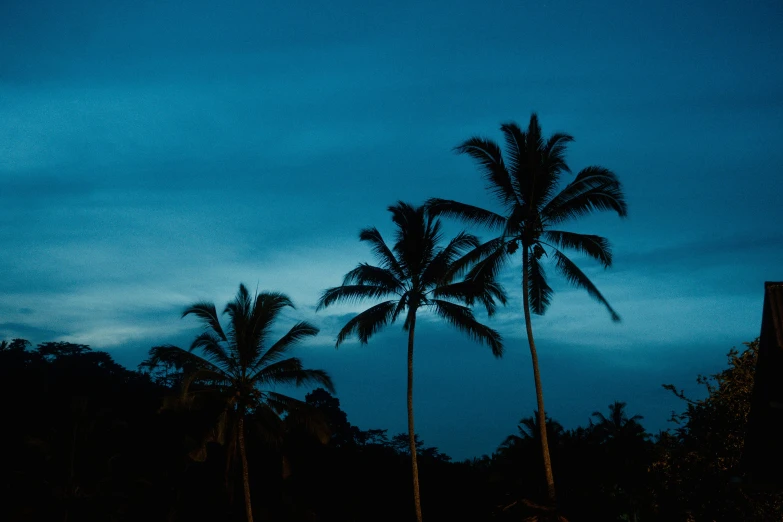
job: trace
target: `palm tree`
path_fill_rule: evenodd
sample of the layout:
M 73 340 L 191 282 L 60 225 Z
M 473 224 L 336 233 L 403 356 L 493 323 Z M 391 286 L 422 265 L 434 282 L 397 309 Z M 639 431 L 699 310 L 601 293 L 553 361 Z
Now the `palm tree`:
M 633 438 L 637 437 L 646 438 L 646 432 L 638 422 L 644 418 L 640 415 L 635 415 L 629 418 L 625 412 L 626 402 L 614 401 L 609 407 L 609 416 L 607 417 L 597 411 L 593 412 L 591 416 L 596 417 L 597 423 L 595 426 L 596 431 L 606 440 L 619 440 L 626 436 Z
M 275 342 L 270 339 L 275 321 L 286 307 L 294 308 L 290 299 L 282 293 L 262 292 L 252 296 L 242 283 L 234 300 L 228 303 L 223 312 L 229 319 L 226 329 L 221 325 L 214 303 L 199 302 L 187 307 L 182 316 L 194 315 L 202 322 L 205 331 L 196 337 L 188 351 L 175 346 L 160 346 L 150 349 L 150 358 L 145 364 L 152 369 L 160 364 L 174 364 L 183 371 L 181 400 L 188 403 L 197 397 L 202 400 L 207 396 L 222 403 L 222 412 L 216 424 L 214 439 L 222 442 L 228 430 L 231 434 L 231 444 L 238 443 L 241 464 L 246 515 L 248 522 L 253 521 L 245 443 L 245 418 L 250 412 L 269 429 L 281 427 L 280 415 L 284 413 L 295 415 L 307 411 L 307 404 L 269 389 L 277 385 L 319 385 L 333 392 L 334 388 L 330 377 L 322 370 L 304 369 L 300 359 L 288 356 L 291 349 L 301 341 L 318 333 L 318 328 L 304 321 L 298 322 L 284 335 Z M 202 355 L 195 354 L 193 350 L 200 350 Z
M 427 212 L 424 207 L 414 207 L 406 203 L 399 202 L 388 209 L 397 228 L 394 246 L 390 248 L 375 227 L 363 229 L 359 235 L 360 240 L 369 243 L 379 263 L 377 267 L 363 262 L 345 275 L 342 285 L 325 290 L 316 309 L 323 309 L 335 303 L 372 299 L 391 298 L 372 306 L 349 320 L 337 335 L 336 347 L 354 333 L 361 343 L 366 344 L 370 337 L 405 313 L 403 328 L 408 334 L 407 385 L 408 433 L 411 458 L 414 502 L 417 521 L 422 521 L 420 501 L 413 405 L 413 353 L 417 310 L 428 307 L 447 322 L 480 343 L 489 345 L 494 355 L 500 358 L 503 349 L 501 336 L 494 330 L 478 322 L 469 307 L 476 302 L 484 305 L 489 315 L 495 312 L 495 300 L 505 304 L 506 297 L 502 287 L 493 280 L 455 281 L 455 261 L 481 243 L 475 236 L 461 232 L 444 247 L 438 245 L 442 236 L 440 222 Z
M 464 259 L 463 264 L 479 261 L 467 274 L 466 279 L 494 277 L 516 251 L 521 250 L 522 265 L 523 310 L 534 375 L 541 442 L 549 501 L 554 506 L 556 501 L 554 481 L 545 428 L 545 412 L 541 380 L 531 321 L 531 312 L 540 315 L 545 313 L 553 295 L 541 261 L 544 256 L 554 261 L 554 268 L 573 286 L 586 290 L 588 294 L 606 307 L 614 321 L 619 321 L 619 316 L 591 281 L 563 251 L 570 249 L 593 258 L 607 268 L 612 264 L 612 256 L 608 240 L 600 236 L 568 232 L 559 228 L 564 222 L 598 211 L 612 210 L 625 217 L 627 209 L 620 183 L 615 174 L 603 167 L 593 166 L 581 170 L 573 181 L 557 192 L 561 174 L 570 170 L 565 160 L 566 146 L 574 138 L 561 132 L 544 139 L 537 117 L 534 113 L 525 132 L 515 122 L 501 125 L 506 145 L 505 160 L 498 144 L 491 140 L 479 137 L 472 137 L 456 148 L 457 153 L 467 154 L 476 160 L 484 175 L 488 189 L 502 207 L 502 214 L 454 201 L 436 198 L 429 199 L 426 205 L 430 213 L 452 217 L 499 231 L 500 235 L 478 247 Z
M 539 418 L 537 412 L 533 412 L 533 416 L 521 419 L 517 428 L 519 435 L 511 435 L 507 437 L 503 444 L 512 444 L 524 440 L 536 440 L 540 439 Z M 558 421 L 551 419 L 547 414 L 546 419 L 546 430 L 549 439 L 558 438 L 564 435 L 565 431 L 562 425 Z

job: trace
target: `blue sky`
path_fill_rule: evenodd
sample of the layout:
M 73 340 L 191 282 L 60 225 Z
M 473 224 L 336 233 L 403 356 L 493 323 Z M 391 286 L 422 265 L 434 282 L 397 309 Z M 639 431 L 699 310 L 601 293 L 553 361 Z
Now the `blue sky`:
M 720 369 L 730 348 L 759 335 L 763 281 L 783 279 L 783 234 L 781 230 L 783 77 L 779 63 L 783 6 L 778 1 L 670 2 L 391 2 L 10 2 L 0 4 L 0 336 L 82 342 L 111 352 L 119 362 L 134 367 L 152 345 L 170 342 L 186 345 L 199 329 L 192 321 L 178 319 L 183 306 L 202 298 L 225 304 L 240 284 L 289 293 L 299 307 L 286 318 L 312 320 L 323 330 L 302 352 L 307 364 L 331 371 L 349 420 L 363 428 L 405 429 L 405 344 L 397 326 L 362 347 L 351 342 L 334 351 L 334 336 L 353 306 L 314 313 L 317 296 L 370 253 L 356 238 L 359 228 L 374 225 L 390 234 L 387 206 L 399 199 L 418 203 L 435 196 L 492 206 L 473 164 L 451 148 L 476 133 L 499 140 L 498 124 L 538 112 L 545 132 L 565 131 L 575 136 L 568 158 L 575 170 L 595 163 L 613 169 L 624 182 L 630 217 L 595 216 L 571 227 L 608 236 L 614 245 L 615 266 L 607 272 L 588 262 L 581 263 L 624 320 L 614 325 L 602 307 L 554 278 L 555 300 L 547 315 L 535 319 L 548 412 L 570 428 L 618 398 L 653 431 L 665 427 L 670 410 L 681 406 L 659 386 L 671 382 L 692 391 L 695 375 Z M 425 441 L 458 458 L 490 453 L 535 406 L 532 374 L 521 321 L 518 269 L 512 266 L 505 276 L 512 301 L 491 323 L 506 337 L 507 354 L 502 361 L 434 321 L 422 321 L 416 356 L 416 426 Z

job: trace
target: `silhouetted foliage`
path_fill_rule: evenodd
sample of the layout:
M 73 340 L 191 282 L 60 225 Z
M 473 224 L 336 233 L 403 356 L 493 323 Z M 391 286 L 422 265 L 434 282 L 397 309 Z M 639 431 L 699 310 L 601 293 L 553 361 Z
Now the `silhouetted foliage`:
M 697 382 L 704 387 L 707 395 L 704 399 L 691 399 L 670 384 L 664 386 L 687 404 L 683 413 L 672 413 L 672 420 L 679 426 L 673 434 L 665 434 L 659 438 L 657 459 L 652 469 L 659 482 L 655 488 L 662 512 L 673 518 L 689 516 L 697 520 L 783 520 L 783 493 L 759 491 L 739 485 L 740 464 L 744 443 L 758 351 L 758 339 L 748 344 L 742 352 L 732 349 L 727 355 L 729 368 L 709 377 L 698 375 Z
M 231 448 L 204 440 L 221 408 L 160 408 L 180 392 L 181 374 L 175 388 L 162 385 L 170 380 L 149 378 L 155 373 L 131 372 L 114 362 L 109 354 L 76 343 L 42 343 L 35 347 L 19 339 L 0 343 L 0 403 L 5 421 L 0 440 L 5 451 L 0 479 L 0 520 L 29 521 L 136 521 L 245 520 L 241 485 L 233 481 Z M 698 520 L 780 520 L 783 504 L 780 493 L 748 489 L 736 482 L 757 352 L 756 342 L 743 351 L 731 350 L 727 369 L 711 377 L 699 377 L 707 396 L 692 400 L 670 385 L 666 386 L 685 401 L 685 412 L 672 414 L 678 429 L 651 437 L 621 400 L 587 417 L 584 426 L 568 429 L 547 416 L 546 428 L 557 479 L 559 513 L 569 520 L 643 521 Z M 304 398 L 311 416 L 328 425 L 331 435 L 324 445 L 311 435 L 305 423 L 288 422 L 275 447 L 268 443 L 251 408 L 247 413 L 247 456 L 254 473 L 250 491 L 255 499 L 254 512 L 259 520 L 292 521 L 395 521 L 416 519 L 408 503 L 400 500 L 411 496 L 408 434 L 388 435 L 387 429 L 362 429 L 351 424 L 337 397 L 318 387 Z M 492 454 L 455 463 L 416 436 L 424 507 L 433 518 L 445 520 L 504 521 L 546 515 L 546 508 L 528 501 L 546 493 L 536 471 L 542 466 L 537 412 L 532 412 Z M 207 391 L 207 383 L 195 383 L 189 389 Z

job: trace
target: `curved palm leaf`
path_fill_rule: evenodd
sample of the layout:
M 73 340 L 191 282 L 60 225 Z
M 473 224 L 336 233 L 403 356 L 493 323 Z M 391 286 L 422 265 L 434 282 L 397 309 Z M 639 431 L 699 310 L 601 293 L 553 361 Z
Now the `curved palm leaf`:
M 511 177 L 505 166 L 502 154 L 499 146 L 490 140 L 477 137 L 473 137 L 456 147 L 455 151 L 460 154 L 467 154 L 476 160 L 480 165 L 487 183 L 487 189 L 491 192 L 506 205 L 520 204 L 516 194 Z
M 464 256 L 471 248 L 474 249 L 480 245 L 480 241 L 476 236 L 467 233 L 463 231 L 453 238 L 446 247 L 437 252 L 433 258 L 428 264 L 421 275 L 422 285 L 426 286 L 435 285 L 439 283 L 447 283 L 451 274 L 449 269 L 459 257 Z
M 615 174 L 607 169 L 600 167 L 588 167 L 579 172 L 574 181 L 569 184 L 558 194 L 548 202 L 541 212 L 549 224 L 556 224 L 567 220 L 584 216 L 596 211 L 604 211 L 611 210 L 617 212 L 620 217 L 627 217 L 627 207 L 621 185 Z
M 437 198 L 429 198 L 425 204 L 429 212 L 436 216 L 444 216 L 458 219 L 466 223 L 470 223 L 492 229 L 503 229 L 506 224 L 506 218 L 494 212 L 474 206 L 461 203 L 455 201 Z
M 267 384 L 274 385 L 294 385 L 298 386 L 307 385 L 318 385 L 322 386 L 328 390 L 334 393 L 334 387 L 331 378 L 323 370 L 310 370 L 304 369 L 301 360 L 295 357 L 291 357 L 266 366 L 250 377 L 249 381 L 257 385 Z
M 612 256 L 610 242 L 605 238 L 597 235 L 581 234 L 556 230 L 548 230 L 543 233 L 543 237 L 556 248 L 561 249 L 571 249 L 587 255 L 600 262 L 607 269 L 612 263 Z
M 554 256 L 557 269 L 566 279 L 569 283 L 578 288 L 584 289 L 588 294 L 607 308 L 614 322 L 619 322 L 621 318 L 586 275 L 566 256 L 561 251 L 554 249 Z
M 528 288 L 531 311 L 539 316 L 545 313 L 551 302 L 553 291 L 547 282 L 545 271 L 537 255 L 532 255 L 529 261 L 529 290 Z
M 491 348 L 492 352 L 495 357 L 501 357 L 504 351 L 503 347 L 502 338 L 497 331 L 482 324 L 476 320 L 470 308 L 447 301 L 434 298 L 431 302 L 436 313 L 442 318 L 472 339 L 480 344 L 486 344 Z
M 349 302 L 354 302 L 369 298 L 380 298 L 396 293 L 394 289 L 383 286 L 359 285 L 345 285 L 328 289 L 323 293 L 316 307 L 316 311 L 320 310 L 340 301 Z
M 288 350 L 308 337 L 312 337 L 318 334 L 320 330 L 308 322 L 302 321 L 297 323 L 282 337 L 269 348 L 260 358 L 257 364 L 251 369 L 250 373 L 254 373 L 258 368 L 275 362 L 285 355 Z
M 395 257 L 384 241 L 379 231 L 375 227 L 371 227 L 362 230 L 359 235 L 360 241 L 370 242 L 373 252 L 380 261 L 382 267 L 392 271 L 397 278 L 404 278 L 404 274 Z
M 235 363 L 222 345 L 220 340 L 213 331 L 206 331 L 196 337 L 188 350 L 192 352 L 197 349 L 201 349 L 209 361 L 222 366 L 227 369 L 233 369 Z
M 213 332 L 219 336 L 222 341 L 227 341 L 226 336 L 220 324 L 214 304 L 209 302 L 198 302 L 187 308 L 182 314 L 183 318 L 191 314 L 196 316 L 205 323 L 205 327 L 210 328 Z
M 345 326 L 341 329 L 337 336 L 336 346 L 338 346 L 353 333 L 356 333 L 361 344 L 366 344 L 371 336 L 381 330 L 385 325 L 390 323 L 393 317 L 399 314 L 397 310 L 397 302 L 393 301 L 387 301 L 378 304 L 358 314 L 347 322 Z
M 388 288 L 394 291 L 400 291 L 404 289 L 403 284 L 395 275 L 392 270 L 373 266 L 366 263 L 360 263 L 357 267 L 346 274 L 343 280 L 343 286 L 352 285 L 365 285 L 383 287 Z

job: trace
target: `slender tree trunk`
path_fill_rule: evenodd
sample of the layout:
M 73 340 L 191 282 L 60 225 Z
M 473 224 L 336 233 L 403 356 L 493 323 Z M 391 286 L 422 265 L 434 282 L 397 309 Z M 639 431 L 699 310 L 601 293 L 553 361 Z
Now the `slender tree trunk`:
M 556 501 L 555 488 L 546 429 L 546 418 L 541 380 L 540 375 L 538 359 L 533 335 L 529 299 L 529 253 L 526 245 L 523 245 L 523 304 L 526 327 L 532 361 L 537 402 L 538 414 L 538 420 L 547 488 L 548 500 L 552 507 L 556 507 Z
M 409 442 L 412 466 L 413 493 L 417 522 L 422 522 L 422 515 L 420 502 L 419 479 L 417 460 L 417 450 L 415 440 L 414 415 L 413 406 L 413 362 L 414 334 L 416 318 L 416 313 L 413 309 L 408 335 L 408 346 L 407 404 L 408 420 Z
M 238 426 L 238 431 L 239 445 L 242 469 L 242 475 L 247 522 L 253 522 L 253 518 L 249 484 L 248 465 L 247 461 L 244 434 L 244 408 L 240 406 Z

